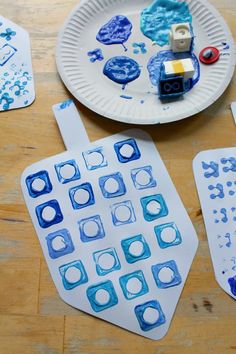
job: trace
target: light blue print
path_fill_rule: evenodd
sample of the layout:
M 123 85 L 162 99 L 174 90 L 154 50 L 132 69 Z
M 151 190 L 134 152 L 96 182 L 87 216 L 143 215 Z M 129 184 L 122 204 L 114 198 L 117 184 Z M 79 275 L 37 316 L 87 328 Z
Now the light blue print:
M 112 282 L 109 280 L 104 282 L 90 286 L 87 290 L 87 296 L 89 301 L 92 308 L 95 312 L 100 312 L 110 308 L 118 304 L 118 298 L 114 287 Z
M 63 285 L 66 290 L 72 290 L 79 286 L 87 283 L 88 281 L 88 277 L 82 262 L 83 261 L 77 260 L 61 266 L 60 266 L 59 270 L 62 280 Z

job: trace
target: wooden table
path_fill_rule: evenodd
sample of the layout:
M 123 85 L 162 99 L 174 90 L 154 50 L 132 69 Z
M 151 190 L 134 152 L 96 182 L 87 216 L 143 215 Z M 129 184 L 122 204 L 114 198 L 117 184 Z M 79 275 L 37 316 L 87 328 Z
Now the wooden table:
M 53 104 L 68 98 L 69 94 L 61 82 L 55 66 L 54 56 L 57 33 L 66 16 L 77 3 L 77 0 L 13 0 L 1 0 L 0 13 L 30 31 L 37 96 L 35 103 L 30 108 L 2 113 L 0 115 L 0 279 L 0 354 L 67 354 L 122 353 L 179 354 L 236 353 L 236 302 L 219 288 L 214 277 L 203 220 L 192 173 L 192 160 L 198 152 L 206 149 L 236 146 L 235 126 L 230 111 L 230 103 L 236 99 L 235 77 L 225 94 L 210 108 L 190 119 L 171 124 L 160 126 L 143 127 L 153 138 L 157 146 L 198 233 L 200 245 L 170 329 L 166 337 L 158 342 L 145 339 L 71 308 L 60 299 L 51 279 L 21 193 L 20 184 L 20 176 L 25 167 L 44 158 L 60 153 L 65 149 L 51 109 Z M 91 140 L 96 140 L 127 129 L 127 125 L 105 119 L 90 111 L 78 103 L 77 105 Z M 227 21 L 236 38 L 236 2 L 232 0 L 211 0 Z

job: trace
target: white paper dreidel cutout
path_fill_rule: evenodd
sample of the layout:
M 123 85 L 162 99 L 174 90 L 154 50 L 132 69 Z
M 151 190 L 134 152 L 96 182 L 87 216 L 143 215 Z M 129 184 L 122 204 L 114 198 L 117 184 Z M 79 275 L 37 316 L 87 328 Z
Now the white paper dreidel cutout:
M 81 310 L 143 336 L 157 340 L 163 337 L 167 332 L 197 248 L 198 242 L 194 228 L 151 138 L 143 131 L 134 129 L 91 143 L 89 141 L 75 106 L 71 100 L 53 107 L 66 146 L 68 151 L 37 163 L 26 169 L 22 176 L 22 190 L 54 282 L 61 297 L 65 302 Z
M 0 111 L 4 111 L 29 106 L 35 99 L 35 94 L 33 74 L 31 58 L 31 52 L 29 35 L 25 30 L 4 17 L 0 16 Z
M 204 218 L 210 251 L 216 279 L 221 288 L 236 300 L 236 148 L 229 148 L 227 149 L 221 149 L 205 151 L 198 154 L 195 158 L 193 164 L 194 173 Z

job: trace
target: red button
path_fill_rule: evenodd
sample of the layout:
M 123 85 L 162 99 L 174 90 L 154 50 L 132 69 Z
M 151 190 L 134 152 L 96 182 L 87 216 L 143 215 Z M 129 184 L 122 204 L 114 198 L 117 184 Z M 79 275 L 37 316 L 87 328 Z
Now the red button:
M 209 65 L 214 63 L 218 61 L 220 57 L 220 52 L 216 47 L 212 47 L 211 46 L 204 48 L 200 53 L 199 58 L 202 63 Z

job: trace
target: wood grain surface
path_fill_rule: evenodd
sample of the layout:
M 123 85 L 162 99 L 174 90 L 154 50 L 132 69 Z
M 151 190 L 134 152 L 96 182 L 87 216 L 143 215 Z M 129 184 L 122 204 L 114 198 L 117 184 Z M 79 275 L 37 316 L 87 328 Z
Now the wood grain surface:
M 236 146 L 236 131 L 230 110 L 230 103 L 236 100 L 235 77 L 224 95 L 211 107 L 190 119 L 162 126 L 143 127 L 153 138 L 193 222 L 199 237 L 200 245 L 170 329 L 166 337 L 158 342 L 145 339 L 71 308 L 60 299 L 51 279 L 20 190 L 20 177 L 23 170 L 30 164 L 63 151 L 64 147 L 51 109 L 52 105 L 70 96 L 60 80 L 56 69 L 54 56 L 57 33 L 65 18 L 78 1 L 74 0 L 0 0 L 0 13 L 27 29 L 31 37 L 33 62 L 35 77 L 37 98 L 33 105 L 25 109 L 0 113 L 0 354 L 108 354 L 113 353 L 188 354 L 236 354 L 236 302 L 220 289 L 215 280 L 209 252 L 205 229 L 192 173 L 192 160 L 197 153 L 206 149 Z M 105 119 L 77 103 L 90 138 L 93 141 L 127 129 L 127 125 Z M 226 20 L 236 39 L 236 0 L 211 0 Z

